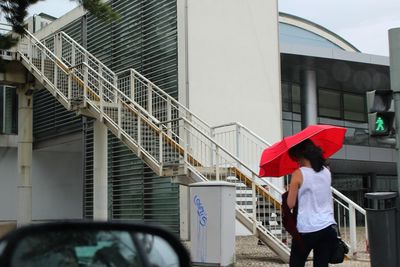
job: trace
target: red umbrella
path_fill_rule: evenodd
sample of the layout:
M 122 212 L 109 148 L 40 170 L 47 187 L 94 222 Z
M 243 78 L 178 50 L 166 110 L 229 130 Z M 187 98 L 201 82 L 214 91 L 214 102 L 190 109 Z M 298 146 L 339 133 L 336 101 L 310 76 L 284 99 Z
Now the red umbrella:
M 342 147 L 346 129 L 342 127 L 327 125 L 311 125 L 294 135 L 287 137 L 267 148 L 263 151 L 260 162 L 260 166 L 259 177 L 277 177 L 292 173 L 295 170 L 299 167 L 298 163 L 290 158 L 288 151 L 292 147 L 307 139 L 311 139 L 314 143 L 322 149 L 324 158 L 328 158 L 336 152 Z

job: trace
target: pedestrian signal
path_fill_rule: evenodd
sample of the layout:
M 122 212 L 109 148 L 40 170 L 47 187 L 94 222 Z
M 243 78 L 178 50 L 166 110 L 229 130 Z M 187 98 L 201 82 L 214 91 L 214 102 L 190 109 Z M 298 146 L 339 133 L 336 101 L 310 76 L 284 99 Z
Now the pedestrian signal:
M 368 114 L 369 132 L 371 136 L 386 136 L 394 134 L 394 119 L 395 115 L 393 107 L 393 94 L 391 90 L 375 90 L 373 91 L 367 92 L 367 104 Z

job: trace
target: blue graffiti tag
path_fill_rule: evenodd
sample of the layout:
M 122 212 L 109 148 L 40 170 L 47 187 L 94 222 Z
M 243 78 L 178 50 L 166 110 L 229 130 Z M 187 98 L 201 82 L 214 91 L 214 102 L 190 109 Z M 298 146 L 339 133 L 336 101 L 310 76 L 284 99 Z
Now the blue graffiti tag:
M 204 207 L 202 203 L 201 202 L 200 198 L 196 195 L 194 197 L 194 203 L 197 209 L 197 213 L 200 225 L 204 227 L 206 226 L 207 222 L 207 215 Z

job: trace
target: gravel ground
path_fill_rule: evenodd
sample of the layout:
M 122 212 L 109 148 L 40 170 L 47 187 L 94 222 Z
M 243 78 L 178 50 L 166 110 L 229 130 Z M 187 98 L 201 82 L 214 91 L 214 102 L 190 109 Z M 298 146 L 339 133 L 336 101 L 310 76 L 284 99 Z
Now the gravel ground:
M 282 263 L 279 259 L 267 246 L 263 245 L 257 245 L 257 239 L 253 236 L 240 236 L 236 238 L 236 263 L 235 267 L 265 266 L 276 267 L 288 266 L 288 264 Z M 371 266 L 367 256 L 363 255 L 364 260 L 345 260 L 345 262 L 341 264 L 336 264 L 331 266 L 352 267 L 366 267 Z M 306 263 L 306 267 L 312 267 L 312 261 Z

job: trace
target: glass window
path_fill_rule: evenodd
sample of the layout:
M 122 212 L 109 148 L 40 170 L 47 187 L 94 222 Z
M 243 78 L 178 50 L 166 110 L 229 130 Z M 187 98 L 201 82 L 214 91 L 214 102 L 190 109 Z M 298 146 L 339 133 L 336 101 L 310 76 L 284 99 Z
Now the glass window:
M 282 82 L 282 110 L 285 111 L 291 111 L 290 104 L 291 106 L 291 94 L 290 89 L 291 87 L 289 83 L 286 83 Z
M 293 122 L 288 120 L 283 120 L 282 124 L 283 128 L 283 135 L 284 137 L 288 136 L 293 135 Z
M 323 89 L 319 89 L 318 94 L 318 110 L 319 116 L 329 117 L 334 118 L 341 118 L 341 97 L 340 92 L 331 90 Z
M 346 120 L 361 121 L 366 121 L 365 100 L 363 95 L 358 95 L 354 94 L 345 93 L 343 94 L 344 116 L 345 121 Z
M 294 84 L 290 83 L 282 82 L 282 110 L 285 111 L 297 113 L 301 113 L 301 92 L 300 85 L 298 84 Z
M 5 86 L 1 86 L 0 89 L 0 133 L 7 134 L 17 134 L 17 100 L 16 89 L 12 87 Z
M 292 106 L 293 112 L 297 113 L 301 113 L 301 88 L 299 84 L 292 84 Z

